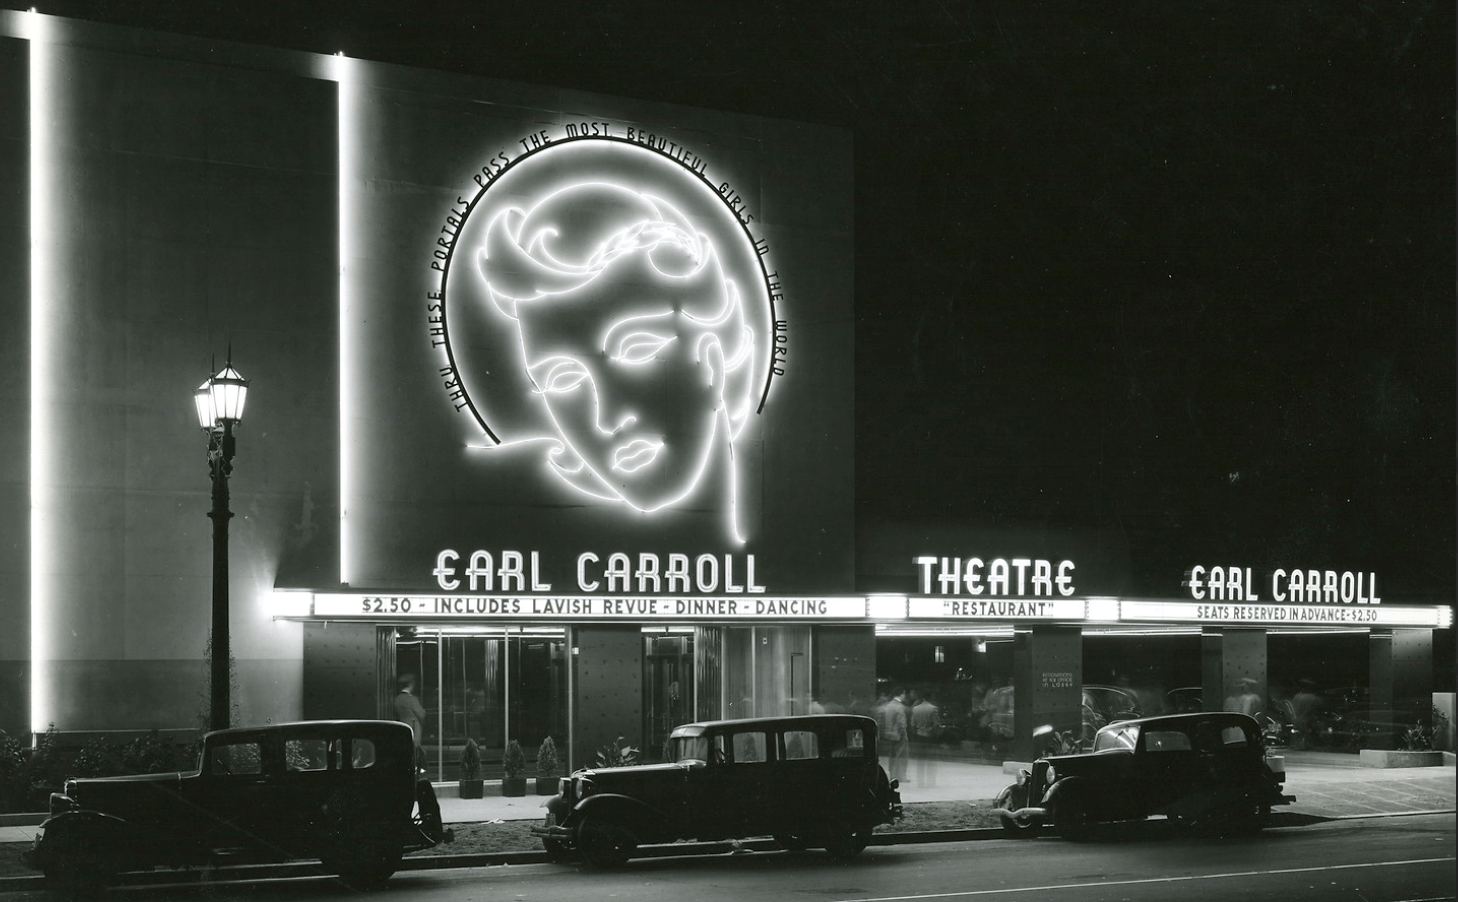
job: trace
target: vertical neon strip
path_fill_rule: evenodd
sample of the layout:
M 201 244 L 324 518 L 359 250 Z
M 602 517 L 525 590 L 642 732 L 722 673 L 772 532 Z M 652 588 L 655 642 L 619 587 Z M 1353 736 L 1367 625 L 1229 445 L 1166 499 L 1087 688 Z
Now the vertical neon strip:
M 360 142 L 357 130 L 358 105 L 355 63 L 341 53 L 335 57 L 333 71 L 339 88 L 337 96 L 339 284 L 339 516 L 339 581 L 349 583 L 353 576 L 350 553 L 349 515 L 353 496 L 355 475 L 350 452 L 355 445 L 351 438 L 356 410 L 353 382 L 358 372 L 352 350 L 358 346 L 352 326 L 352 305 L 357 302 L 350 264 L 355 254 L 353 224 L 356 220 L 353 193 L 357 180 L 357 150 Z
M 56 652 L 52 646 L 56 563 L 50 531 L 56 500 L 52 460 L 54 424 L 53 359 L 56 355 L 53 315 L 57 285 L 50 263 L 57 258 L 51 210 L 58 209 L 52 169 L 56 144 L 50 120 L 56 79 L 53 45 L 53 23 L 45 16 L 33 12 L 27 15 L 29 50 L 30 307 L 30 580 L 31 678 L 30 722 L 32 731 L 42 733 L 54 718 L 51 663 Z

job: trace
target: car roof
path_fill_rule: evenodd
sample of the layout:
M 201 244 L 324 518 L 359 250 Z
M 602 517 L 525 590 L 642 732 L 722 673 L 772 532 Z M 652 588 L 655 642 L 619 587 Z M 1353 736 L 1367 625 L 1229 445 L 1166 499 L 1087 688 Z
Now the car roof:
M 1251 716 L 1237 712 L 1191 712 L 1193 713 L 1162 715 L 1117 721 L 1102 728 L 1100 732 L 1117 727 L 1126 727 L 1130 725 L 1153 728 L 1180 728 L 1193 723 L 1202 722 L 1217 722 L 1238 723 L 1251 729 L 1259 730 L 1257 722 Z
M 810 730 L 820 727 L 852 728 L 857 727 L 874 732 L 877 723 L 871 718 L 863 715 L 843 714 L 819 714 L 815 715 L 797 715 L 699 722 L 681 725 L 673 729 L 671 736 L 695 736 L 722 729 L 741 730 L 759 729 L 772 730 L 800 728 Z

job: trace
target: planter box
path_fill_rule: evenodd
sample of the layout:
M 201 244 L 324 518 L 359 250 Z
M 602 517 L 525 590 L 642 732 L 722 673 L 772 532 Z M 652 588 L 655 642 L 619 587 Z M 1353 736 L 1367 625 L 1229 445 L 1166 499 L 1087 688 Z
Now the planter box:
M 484 780 L 479 779 L 473 780 L 463 779 L 459 781 L 459 797 L 462 799 L 482 799 L 484 796 Z
M 535 778 L 535 791 L 538 796 L 551 796 L 556 795 L 559 789 L 559 778 L 555 776 L 548 777 L 539 777 Z
M 526 777 L 504 777 L 502 781 L 502 795 L 508 797 L 523 797 L 526 793 Z
M 1361 749 L 1359 753 L 1359 762 L 1362 766 L 1386 768 L 1396 768 L 1438 766 L 1443 765 L 1443 754 L 1438 751 L 1414 751 Z

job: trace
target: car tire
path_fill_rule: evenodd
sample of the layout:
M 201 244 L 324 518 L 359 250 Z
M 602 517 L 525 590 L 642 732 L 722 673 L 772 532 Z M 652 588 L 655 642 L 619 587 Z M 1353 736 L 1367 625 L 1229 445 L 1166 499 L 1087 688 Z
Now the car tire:
M 803 851 L 809 849 L 811 844 L 807 838 L 802 835 L 796 834 L 777 834 L 772 837 L 783 849 L 790 851 Z
M 858 831 L 845 831 L 834 834 L 826 842 L 824 847 L 831 857 L 837 860 L 848 860 L 857 856 L 868 845 L 870 830 L 860 830 Z
M 360 891 L 367 891 L 383 886 L 398 868 L 403 856 L 403 851 L 398 845 L 393 848 L 379 845 L 363 844 L 353 849 L 337 852 L 322 860 L 325 868 L 337 875 L 350 888 Z
M 54 857 L 41 868 L 48 885 L 64 893 L 87 895 L 100 892 L 115 882 L 119 868 L 116 863 L 102 856 L 79 852 Z
M 1261 831 L 1265 827 L 1267 809 L 1253 803 L 1249 803 L 1241 806 L 1231 814 L 1227 821 L 1227 832 L 1233 835 L 1252 835 Z
M 1001 824 L 1005 837 L 1017 839 L 1029 839 L 1037 837 L 1041 831 L 1041 824 L 1034 822 L 1022 822 L 1008 814 L 1001 814 Z
M 589 817 L 579 824 L 576 833 L 576 845 L 584 860 L 596 867 L 605 868 L 619 866 L 631 858 L 637 846 L 636 838 L 629 830 L 617 823 L 598 817 Z
M 1068 840 L 1077 842 L 1087 840 L 1093 832 L 1094 822 L 1092 811 L 1083 793 L 1076 791 L 1066 791 L 1059 794 L 1053 805 L 1053 824 L 1059 835 Z

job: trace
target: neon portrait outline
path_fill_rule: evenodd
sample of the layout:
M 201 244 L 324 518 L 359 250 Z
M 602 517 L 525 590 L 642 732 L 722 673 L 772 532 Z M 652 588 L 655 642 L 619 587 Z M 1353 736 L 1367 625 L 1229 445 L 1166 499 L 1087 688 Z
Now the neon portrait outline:
M 506 451 L 537 445 L 556 482 L 588 497 L 620 504 L 646 514 L 722 492 L 729 533 L 738 542 L 746 541 L 739 520 L 739 455 L 735 443 L 768 394 L 773 307 L 754 240 L 736 219 L 737 230 L 724 229 L 702 207 L 723 203 L 706 184 L 690 190 L 641 177 L 623 180 L 590 166 L 577 179 L 558 177 L 529 192 L 515 185 L 508 204 L 481 204 L 500 177 L 486 184 L 467 209 L 486 225 L 450 249 L 466 251 L 457 279 L 471 277 L 468 304 L 489 308 L 504 345 L 511 344 L 538 426 L 493 431 L 471 398 L 448 339 L 445 345 L 461 397 L 493 444 L 485 447 Z M 733 248 L 737 269 L 730 274 L 722 262 L 719 241 L 745 242 Z M 634 151 L 682 167 L 657 153 L 629 144 Z M 735 277 L 750 279 L 748 299 Z M 508 170 L 541 150 L 513 160 Z

